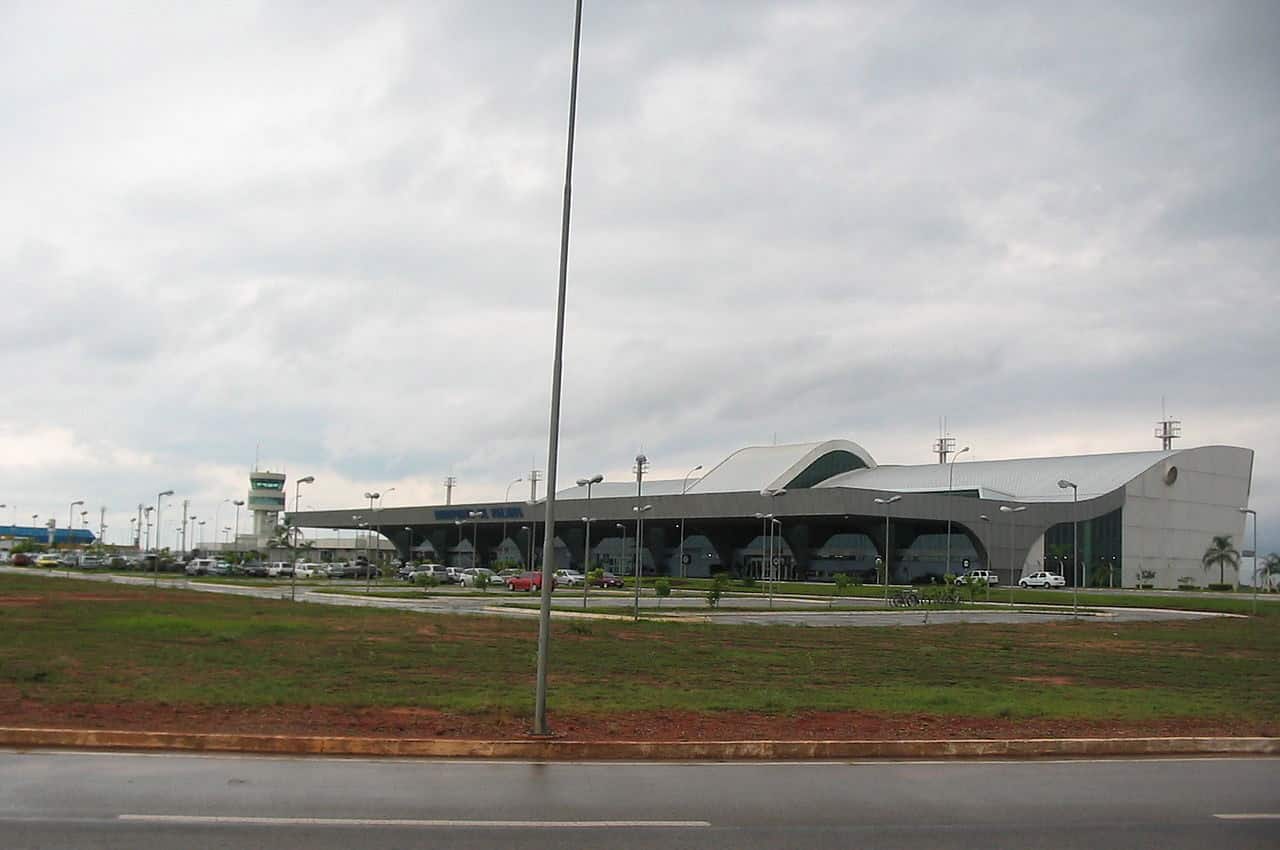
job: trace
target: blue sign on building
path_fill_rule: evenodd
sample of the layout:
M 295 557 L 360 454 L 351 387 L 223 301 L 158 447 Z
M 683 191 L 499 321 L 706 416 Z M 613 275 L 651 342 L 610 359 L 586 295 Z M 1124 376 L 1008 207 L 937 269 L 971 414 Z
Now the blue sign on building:
M 434 519 L 439 520 L 465 520 L 472 519 L 471 514 L 476 512 L 480 515 L 474 519 L 500 519 L 507 520 L 524 518 L 522 507 L 516 506 L 509 507 L 481 508 L 447 508 L 434 510 Z

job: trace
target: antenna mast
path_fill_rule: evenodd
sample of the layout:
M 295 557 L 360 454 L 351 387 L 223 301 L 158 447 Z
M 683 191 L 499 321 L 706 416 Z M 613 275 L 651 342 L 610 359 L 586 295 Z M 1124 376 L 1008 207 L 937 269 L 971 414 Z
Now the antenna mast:
M 1156 425 L 1154 436 L 1161 441 L 1162 450 L 1167 451 L 1172 450 L 1173 440 L 1181 437 L 1181 420 L 1173 419 L 1168 416 L 1165 407 L 1164 399 L 1162 396 L 1162 419 Z
M 939 464 L 946 464 L 948 455 L 955 451 L 955 439 L 947 433 L 945 425 L 945 418 L 940 418 L 939 423 L 939 438 L 934 442 L 932 452 L 938 455 L 938 460 Z

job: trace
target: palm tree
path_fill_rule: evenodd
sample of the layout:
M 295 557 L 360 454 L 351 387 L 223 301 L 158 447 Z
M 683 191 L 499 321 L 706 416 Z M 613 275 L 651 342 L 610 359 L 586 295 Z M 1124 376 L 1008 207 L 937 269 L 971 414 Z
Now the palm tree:
M 1207 549 L 1202 557 L 1202 564 L 1205 569 L 1209 569 L 1216 564 L 1220 570 L 1220 579 L 1219 584 L 1225 584 L 1224 574 L 1225 566 L 1230 565 L 1238 569 L 1240 555 L 1233 545 L 1230 535 L 1219 535 L 1213 537 L 1211 546 Z
M 1267 577 L 1274 575 L 1280 575 L 1280 555 L 1274 552 L 1267 555 L 1260 566 L 1260 571 L 1262 576 Z

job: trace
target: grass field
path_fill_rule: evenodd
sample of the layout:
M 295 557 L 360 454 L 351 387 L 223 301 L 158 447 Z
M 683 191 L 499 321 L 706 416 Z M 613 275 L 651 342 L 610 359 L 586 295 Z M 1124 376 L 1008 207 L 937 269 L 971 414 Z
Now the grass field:
M 846 711 L 1004 718 L 1078 718 L 1138 721 L 1194 717 L 1274 730 L 1280 702 L 1280 612 L 1269 604 L 1260 617 L 1172 623 L 985 625 L 846 629 L 710 625 L 652 621 L 570 623 L 553 627 L 550 703 L 554 711 L 593 714 L 627 711 L 765 712 Z M 214 706 L 398 706 L 524 717 L 531 711 L 536 625 L 529 621 L 306 605 L 176 590 L 0 575 L 0 697 L 32 703 L 154 703 Z

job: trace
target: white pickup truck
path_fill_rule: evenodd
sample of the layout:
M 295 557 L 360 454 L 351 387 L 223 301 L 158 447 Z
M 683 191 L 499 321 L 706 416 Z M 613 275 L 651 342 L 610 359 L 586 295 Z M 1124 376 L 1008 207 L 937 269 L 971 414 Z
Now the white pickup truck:
M 957 577 L 956 584 L 961 585 L 967 584 L 971 581 L 979 582 L 984 580 L 988 587 L 993 587 L 998 585 L 999 581 L 995 572 L 988 570 L 970 570 L 970 571 Z

